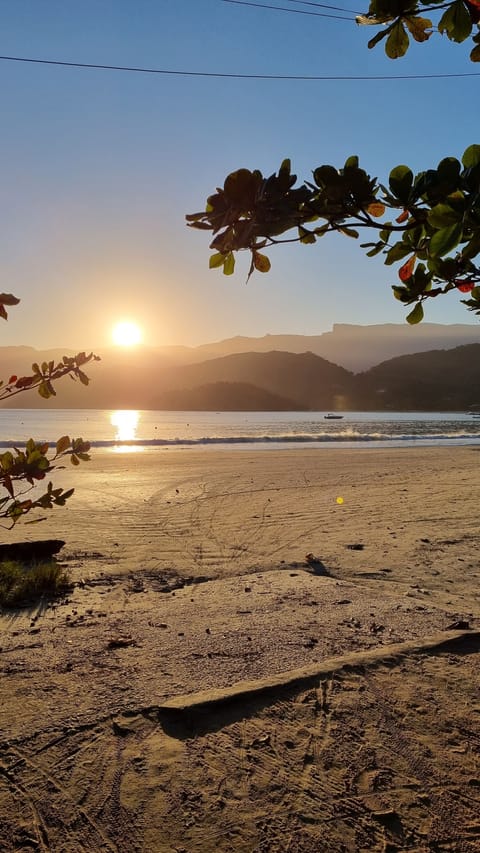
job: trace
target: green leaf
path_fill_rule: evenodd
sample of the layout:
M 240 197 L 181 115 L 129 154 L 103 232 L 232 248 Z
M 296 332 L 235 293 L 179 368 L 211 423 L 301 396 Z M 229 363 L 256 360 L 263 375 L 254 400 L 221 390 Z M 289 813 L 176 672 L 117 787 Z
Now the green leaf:
M 353 168 L 358 168 L 359 163 L 359 159 L 357 155 L 352 155 L 346 160 L 345 164 L 344 169 Z
M 471 168 L 477 166 L 480 162 L 480 145 L 474 144 L 468 147 L 465 151 L 462 157 L 462 162 L 465 168 Z
M 318 187 L 322 188 L 330 183 L 338 181 L 339 177 L 338 171 L 333 167 L 329 165 L 322 165 L 314 170 L 313 175 L 315 183 Z
M 415 325 L 421 322 L 424 317 L 424 313 L 423 306 L 421 302 L 417 302 L 413 310 L 408 314 L 406 318 L 407 322 L 411 325 Z
M 226 256 L 220 252 L 210 256 L 209 263 L 209 269 L 217 268 L 224 265 L 225 260 Z
M 458 181 L 461 169 L 461 164 L 455 157 L 449 157 L 442 159 L 438 165 L 437 169 L 440 179 L 452 182 L 458 185 Z
M 463 231 L 461 222 L 448 227 L 441 229 L 434 234 L 430 240 L 429 249 L 430 254 L 437 255 L 441 257 L 450 252 L 457 246 L 461 239 Z
M 0 465 L 5 472 L 9 471 L 13 465 L 13 454 L 9 451 L 7 451 L 0 456 Z
M 473 258 L 480 253 L 480 233 L 476 232 L 470 241 L 462 250 L 461 257 L 468 260 Z
M 437 276 L 447 281 L 458 275 L 458 269 L 456 260 L 452 257 L 443 259 L 437 256 L 432 256 L 428 258 L 428 269 Z
M 223 271 L 224 275 L 229 275 L 233 274 L 235 266 L 235 258 L 233 252 L 229 252 L 225 258 L 223 265 Z
M 304 244 L 313 244 L 316 242 L 316 238 L 315 234 L 307 230 L 301 226 L 299 226 L 298 230 L 300 242 Z
M 344 226 L 342 226 L 337 228 L 338 232 L 348 237 L 356 239 L 359 237 L 359 232 L 355 229 Z
M 38 392 L 41 397 L 45 399 L 49 399 L 52 395 L 52 389 L 48 386 L 50 386 L 50 383 L 43 381 L 38 387 Z
M 235 203 L 242 205 L 247 205 L 255 188 L 255 175 L 247 169 L 240 169 L 227 176 L 224 185 L 224 191 L 226 196 Z
M 472 30 L 472 20 L 463 0 L 457 0 L 453 3 L 445 11 L 438 24 L 438 30 L 441 34 L 446 33 L 449 39 L 457 43 L 460 43 L 467 39 Z
M 410 254 L 412 250 L 411 246 L 401 241 L 397 243 L 387 252 L 385 262 L 386 265 L 390 265 L 397 261 L 403 259 L 406 255 Z
M 390 59 L 395 59 L 404 56 L 408 49 L 409 45 L 409 37 L 401 21 L 399 19 L 394 25 L 387 39 L 385 46 L 385 52 Z
M 392 194 L 404 204 L 408 202 L 413 182 L 413 174 L 409 167 L 405 165 L 399 165 L 392 170 L 389 177 L 389 186 Z
M 381 252 L 385 245 L 383 241 L 379 241 L 374 247 L 375 248 L 370 249 L 366 254 L 367 257 L 373 257 Z
M 428 215 L 428 222 L 434 229 L 441 229 L 458 223 L 462 216 L 452 209 L 449 205 L 443 204 L 436 204 L 431 210 Z
M 409 292 L 406 287 L 398 285 L 393 285 L 392 288 L 395 298 L 405 304 L 410 301 L 410 296 Z
M 67 434 L 57 440 L 56 445 L 56 454 L 59 455 L 65 452 L 70 446 L 70 438 Z

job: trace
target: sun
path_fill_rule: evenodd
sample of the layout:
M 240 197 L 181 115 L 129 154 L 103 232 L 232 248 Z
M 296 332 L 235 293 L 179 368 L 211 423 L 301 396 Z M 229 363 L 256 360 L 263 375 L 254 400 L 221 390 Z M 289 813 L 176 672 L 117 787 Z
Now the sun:
M 142 339 L 142 331 L 139 325 L 131 321 L 122 321 L 115 325 L 112 330 L 112 337 L 113 341 L 117 346 L 128 347 L 132 347 L 140 343 Z

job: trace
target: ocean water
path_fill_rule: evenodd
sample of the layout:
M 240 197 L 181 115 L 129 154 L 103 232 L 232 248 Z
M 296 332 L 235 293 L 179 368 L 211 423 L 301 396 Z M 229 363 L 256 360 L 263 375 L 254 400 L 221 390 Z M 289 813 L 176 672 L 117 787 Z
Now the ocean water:
M 345 412 L 340 420 L 325 419 L 325 412 L 179 412 L 122 410 L 0 409 L 0 448 L 19 446 L 31 437 L 52 443 L 61 436 L 82 437 L 97 447 L 133 449 L 164 447 L 203 447 L 258 448 L 329 447 L 438 445 L 480 444 L 480 416 L 464 413 Z

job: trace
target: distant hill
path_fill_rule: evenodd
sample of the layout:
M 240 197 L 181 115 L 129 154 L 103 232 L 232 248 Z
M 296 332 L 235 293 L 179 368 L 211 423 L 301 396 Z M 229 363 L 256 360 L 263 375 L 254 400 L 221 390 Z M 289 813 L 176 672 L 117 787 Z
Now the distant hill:
M 440 411 L 474 409 L 480 408 L 480 343 L 458 347 L 450 350 L 438 350 L 399 357 L 382 363 L 366 372 L 355 377 L 357 408 L 369 410 L 436 410 Z
M 352 390 L 352 373 L 311 353 L 294 354 L 286 352 L 269 352 L 267 353 L 242 353 L 170 370 L 161 371 L 157 377 L 157 381 L 170 389 L 184 389 L 212 383 L 224 382 L 249 383 L 277 396 L 286 397 L 300 409 L 343 409 L 348 407 Z M 157 408 L 158 397 L 152 397 L 153 408 Z
M 157 410 L 186 411 L 296 411 L 301 410 L 298 404 L 284 397 L 269 392 L 254 385 L 240 382 L 216 382 L 189 389 L 166 391 L 157 398 Z

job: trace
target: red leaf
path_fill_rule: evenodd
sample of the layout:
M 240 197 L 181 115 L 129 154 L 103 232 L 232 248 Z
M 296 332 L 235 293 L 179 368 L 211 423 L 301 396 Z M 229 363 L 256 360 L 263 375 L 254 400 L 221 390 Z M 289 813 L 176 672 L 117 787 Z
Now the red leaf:
M 402 223 L 407 220 L 409 216 L 409 212 L 408 210 L 404 210 L 396 219 L 397 224 L 398 223 Z
M 411 276 L 415 267 L 416 257 L 415 253 L 399 270 L 398 275 L 402 282 L 406 282 Z
M 469 281 L 455 280 L 455 285 L 458 290 L 463 293 L 469 293 L 474 289 L 475 285 L 473 282 Z
M 381 202 L 376 201 L 369 204 L 367 208 L 367 212 L 372 216 L 377 218 L 383 216 L 385 212 L 385 205 Z
M 16 388 L 24 388 L 29 386 L 35 381 L 35 377 L 31 376 L 29 377 L 22 377 L 17 379 L 15 385 Z

